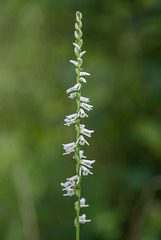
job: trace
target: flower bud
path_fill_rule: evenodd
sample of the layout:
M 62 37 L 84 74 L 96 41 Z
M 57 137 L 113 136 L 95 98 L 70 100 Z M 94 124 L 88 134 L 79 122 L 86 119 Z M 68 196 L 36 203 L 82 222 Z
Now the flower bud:
M 78 29 L 78 34 L 79 38 L 81 38 L 83 34 L 82 33 L 81 29 Z
M 76 30 L 74 33 L 75 38 L 78 39 L 79 39 L 79 36 Z
M 76 22 L 75 24 L 75 29 L 78 30 L 79 28 L 78 24 Z
M 81 20 L 82 18 L 82 13 L 78 11 L 76 13 L 76 18 L 79 17 L 77 18 Z

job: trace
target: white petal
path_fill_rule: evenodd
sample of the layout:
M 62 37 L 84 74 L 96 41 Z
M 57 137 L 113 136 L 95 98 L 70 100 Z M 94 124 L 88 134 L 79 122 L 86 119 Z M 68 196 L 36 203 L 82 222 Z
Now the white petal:
M 80 132 L 85 135 L 89 137 L 91 137 L 91 133 L 95 132 L 93 131 L 95 130 L 89 130 L 85 128 L 80 126 L 81 130 Z
M 80 183 L 79 182 L 79 176 L 77 175 L 74 176 L 69 178 L 67 178 L 67 180 L 72 181 L 77 181 L 76 184 Z
M 75 60 L 70 60 L 70 63 L 74 64 L 77 68 L 77 66 L 78 62 L 74 61 Z
M 78 51 L 80 48 L 80 46 L 78 44 L 74 43 L 73 44 L 77 49 Z
M 90 76 L 90 74 L 86 72 L 80 72 L 80 76 L 86 76 L 84 75 Z
M 77 32 L 75 30 L 74 35 L 77 40 L 79 37 Z
M 83 149 L 82 151 L 81 149 L 79 152 L 80 159 L 84 158 L 88 158 L 82 154 L 84 154 L 84 153 Z
M 80 207 L 87 207 L 90 206 L 85 204 L 86 199 L 85 198 L 81 198 L 80 201 Z
M 66 90 L 66 93 L 70 93 L 71 92 L 80 90 L 81 85 L 82 84 L 78 83 L 76 84 L 72 87 Z
M 76 142 L 77 145 L 79 143 L 81 145 L 85 145 L 85 144 L 89 145 L 90 144 L 86 141 L 82 135 L 80 135 L 80 136 Z
M 82 82 L 86 83 L 87 82 L 85 78 L 81 77 L 78 79 Z
M 85 51 L 84 51 L 80 53 L 80 57 L 81 57 L 87 52 Z
M 90 171 L 87 167 L 83 166 L 80 167 L 80 168 L 82 171 L 83 176 L 87 176 L 89 174 L 93 175 L 92 171 L 91 173 Z
M 66 116 L 67 117 L 63 120 L 67 123 L 69 123 L 75 121 L 75 119 L 79 116 L 76 114 L 77 113 Z
M 81 164 L 87 167 L 92 168 L 91 164 L 92 165 L 95 161 L 96 160 L 81 160 Z
M 82 102 L 86 102 L 84 103 L 91 102 L 88 100 L 90 99 L 82 96 L 81 95 L 80 100 Z
M 78 117 L 84 118 L 89 116 L 84 112 L 84 111 L 81 107 L 78 114 Z
M 92 110 L 93 106 L 86 103 L 81 103 L 81 107 L 82 107 L 87 110 L 89 111 Z
M 73 99 L 75 96 L 76 98 L 77 92 L 74 92 L 70 94 L 69 97 L 69 98 Z
M 92 220 L 86 220 L 86 214 L 83 214 L 83 215 L 79 217 L 79 223 L 83 224 L 87 222 L 90 222 Z

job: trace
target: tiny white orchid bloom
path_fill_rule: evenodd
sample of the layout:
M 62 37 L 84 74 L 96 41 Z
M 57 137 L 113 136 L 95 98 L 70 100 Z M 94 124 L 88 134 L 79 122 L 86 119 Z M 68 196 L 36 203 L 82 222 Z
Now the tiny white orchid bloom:
M 86 199 L 85 198 L 81 198 L 80 201 L 80 208 L 87 207 L 88 207 L 90 206 L 85 204 Z M 75 207 L 76 212 L 79 208 L 78 205 L 78 201 L 76 201 L 74 205 Z
M 91 220 L 87 220 L 86 218 L 86 214 L 83 214 L 83 215 L 79 217 L 79 223 L 83 224 L 87 222 L 91 222 Z
M 67 191 L 67 193 L 62 195 L 65 196 L 71 196 L 75 195 L 75 190 L 69 187 L 65 189 L 63 189 Z
M 89 116 L 84 112 L 84 111 L 81 107 L 78 113 L 78 117 L 84 118 Z
M 77 92 L 74 92 L 70 94 L 69 97 L 69 98 L 73 99 L 75 96 L 76 98 Z
M 68 93 L 75 91 L 79 91 L 81 87 L 81 85 L 82 84 L 78 83 L 77 84 L 65 91 Z
M 89 137 L 91 137 L 91 133 L 95 132 L 93 131 L 95 130 L 90 130 L 86 129 L 84 124 L 80 124 L 80 133 L 81 133 Z
M 73 114 L 66 116 L 65 120 L 64 118 L 65 124 L 63 125 L 71 126 L 69 125 L 74 124 L 76 119 L 77 119 L 78 115 L 76 113 L 74 114 Z
M 81 77 L 78 79 L 82 82 L 86 83 L 87 82 L 85 78 Z
M 79 63 L 73 60 L 69 60 L 71 61 L 69 62 L 73 64 L 77 67 L 78 64 Z
M 81 165 L 83 165 L 87 167 L 92 168 L 91 164 L 92 165 L 95 161 L 96 160 L 83 160 L 85 159 L 81 160 Z
M 80 72 L 80 76 L 86 76 L 84 75 L 89 76 L 90 76 L 90 74 L 86 72 Z
M 78 117 L 77 113 L 72 113 L 74 114 L 67 115 L 65 119 L 63 120 L 66 122 L 68 122 L 68 120 L 74 120 Z
M 66 126 L 70 126 L 71 124 L 75 124 L 75 120 L 72 121 L 72 120 L 69 121 L 64 124 Z
M 85 198 L 81 198 L 80 201 L 80 207 L 88 207 L 90 206 L 85 204 L 86 199 Z
M 80 177 L 77 175 L 74 176 L 70 178 L 67 178 L 67 181 L 65 183 L 61 183 L 61 186 L 65 187 L 61 190 L 63 191 L 67 191 L 67 193 L 62 196 L 73 196 L 75 193 L 75 188 L 79 182 L 80 181 Z
M 82 135 L 80 135 L 80 136 L 76 142 L 77 145 L 79 143 L 81 145 L 85 145 L 85 144 L 89 145 L 90 144 L 86 141 Z
M 83 166 L 81 166 L 79 170 L 80 177 L 82 173 L 83 176 L 87 176 L 89 174 L 93 175 L 92 171 L 91 173 L 90 171 L 87 167 Z
M 76 48 L 78 51 L 80 48 L 80 47 L 77 43 L 73 43 L 73 44 Z
M 84 151 L 82 150 L 80 150 L 79 153 L 80 160 L 86 158 L 88 158 L 84 155 Z M 75 159 L 75 156 L 73 156 L 73 159 Z
M 84 153 L 83 149 L 82 151 L 81 149 L 79 152 L 80 159 L 84 158 L 88 158 L 82 154 L 84 154 Z
M 74 142 L 67 144 L 63 144 L 63 147 L 66 152 L 64 153 L 63 154 L 63 155 L 70 154 L 70 153 L 75 151 L 74 148 L 78 145 Z
M 76 181 L 76 184 L 78 184 L 80 180 L 80 177 L 77 175 L 74 176 L 69 178 L 67 178 L 67 180 L 73 182 L 71 181 Z
M 86 103 L 81 103 L 81 107 L 82 107 L 88 111 L 92 110 L 93 106 Z
M 64 190 L 68 187 L 72 187 L 76 185 L 77 183 L 78 185 L 79 180 L 79 176 L 76 177 L 78 178 L 73 178 L 73 177 L 71 178 L 67 178 L 67 181 L 65 183 L 61 183 L 61 186 L 65 187 Z
M 71 186 L 71 182 L 69 181 L 64 182 L 66 183 L 61 183 L 61 186 L 66 187 L 64 188 Z
M 85 51 L 84 51 L 80 53 L 80 57 L 81 57 L 87 52 Z
M 71 120 L 76 119 L 78 115 L 75 113 L 74 114 L 68 115 L 67 114 L 66 119 Z
M 90 99 L 82 96 L 80 97 L 80 101 L 86 103 L 91 101 L 88 100 Z

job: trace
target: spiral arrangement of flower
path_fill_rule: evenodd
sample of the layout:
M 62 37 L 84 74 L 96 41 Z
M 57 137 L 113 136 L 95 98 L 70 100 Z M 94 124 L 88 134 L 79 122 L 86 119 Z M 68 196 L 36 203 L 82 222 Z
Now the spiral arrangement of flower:
M 76 240 L 79 240 L 79 224 L 83 224 L 92 220 L 86 220 L 86 214 L 80 215 L 80 209 L 89 206 L 85 204 L 86 199 L 81 197 L 81 182 L 82 176 L 86 176 L 89 174 L 93 174 L 91 171 L 92 165 L 96 160 L 87 160 L 83 150 L 80 148 L 85 144 L 89 145 L 88 141 L 83 137 L 85 136 L 90 137 L 94 130 L 90 130 L 86 129 L 84 124 L 80 124 L 82 119 L 88 116 L 85 110 L 89 111 L 92 110 L 93 106 L 88 104 L 90 102 L 88 98 L 81 95 L 82 84 L 86 82 L 85 76 L 89 76 L 90 74 L 86 72 L 83 72 L 82 66 L 83 62 L 82 57 L 87 51 L 82 51 L 83 40 L 82 39 L 82 30 L 81 32 L 82 24 L 82 14 L 77 11 L 76 14 L 76 19 L 74 35 L 75 37 L 75 42 L 73 43 L 74 47 L 74 52 L 77 60 L 70 60 L 71 63 L 75 65 L 76 81 L 77 81 L 75 85 L 67 90 L 66 92 L 69 93 L 69 98 L 74 99 L 75 97 L 76 103 L 76 113 L 66 116 L 65 120 L 65 126 L 69 126 L 73 124 L 75 125 L 76 137 L 76 141 L 66 144 L 62 144 L 65 151 L 64 155 L 68 154 L 73 153 L 73 157 L 76 162 L 76 174 L 69 178 L 67 178 L 65 183 L 60 183 L 63 187 L 63 191 L 67 192 L 62 196 L 71 196 L 76 195 L 77 199 L 75 203 L 76 217 L 74 221 L 74 224 L 76 228 Z

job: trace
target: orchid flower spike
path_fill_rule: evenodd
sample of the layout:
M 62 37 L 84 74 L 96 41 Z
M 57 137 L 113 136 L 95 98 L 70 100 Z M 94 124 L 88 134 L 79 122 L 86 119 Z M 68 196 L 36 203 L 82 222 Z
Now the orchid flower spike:
M 64 188 L 61 190 L 66 191 L 62 196 L 68 196 L 70 197 L 74 195 L 78 198 L 74 205 L 76 212 L 76 217 L 74 221 L 74 224 L 76 228 L 76 240 L 79 240 L 79 224 L 83 224 L 92 221 L 86 219 L 86 214 L 81 214 L 81 209 L 90 206 L 86 204 L 86 199 L 81 196 L 81 181 L 83 176 L 94 175 L 91 171 L 92 166 L 95 160 L 87 160 L 84 154 L 84 150 L 81 149 L 85 144 L 90 145 L 84 137 L 91 137 L 92 133 L 94 133 L 94 130 L 88 130 L 82 122 L 85 117 L 88 117 L 86 111 L 90 112 L 93 108 L 93 106 L 87 103 L 91 102 L 88 97 L 84 97 L 81 95 L 82 91 L 83 84 L 87 83 L 86 76 L 87 78 L 91 75 L 89 73 L 83 70 L 82 66 L 83 62 L 82 58 L 87 51 L 82 51 L 83 42 L 82 37 L 83 34 L 81 29 L 82 27 L 82 13 L 76 11 L 76 19 L 74 35 L 75 39 L 73 43 L 74 47 L 75 59 L 69 61 L 74 65 L 75 69 L 76 77 L 76 81 L 73 86 L 67 89 L 66 93 L 70 95 L 68 97 L 71 99 L 75 99 L 76 103 L 76 112 L 72 114 L 66 116 L 64 120 L 65 124 L 63 125 L 69 126 L 74 125 L 75 127 L 76 137 L 74 141 L 67 144 L 63 144 L 64 154 L 62 155 L 73 154 L 73 158 L 76 164 L 76 173 L 71 178 L 66 178 L 66 182 L 60 184 Z

